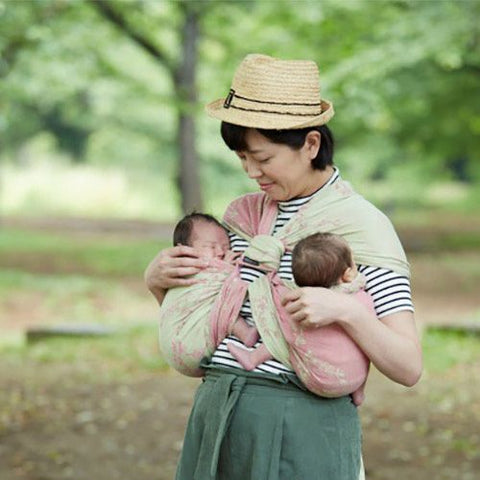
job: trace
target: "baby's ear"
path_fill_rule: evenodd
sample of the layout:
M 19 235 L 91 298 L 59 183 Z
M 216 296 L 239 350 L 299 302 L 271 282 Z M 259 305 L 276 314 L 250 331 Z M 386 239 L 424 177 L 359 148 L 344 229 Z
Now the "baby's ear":
M 348 267 L 343 274 L 341 279 L 343 283 L 351 282 L 353 281 L 356 275 L 356 271 L 352 267 Z

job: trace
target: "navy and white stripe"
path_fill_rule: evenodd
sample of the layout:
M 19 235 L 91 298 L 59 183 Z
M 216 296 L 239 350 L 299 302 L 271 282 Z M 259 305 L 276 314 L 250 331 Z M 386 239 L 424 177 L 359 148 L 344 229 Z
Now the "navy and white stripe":
M 358 266 L 360 271 L 366 278 L 366 289 L 373 299 L 378 318 L 404 310 L 413 311 L 409 280 L 387 269 L 367 266 Z M 274 228 L 274 232 L 286 224 L 302 205 L 306 204 L 318 191 L 308 196 L 277 203 L 279 210 Z M 242 342 L 233 336 L 229 336 L 219 345 L 212 358 L 212 363 L 238 368 L 243 368 L 232 356 L 227 348 L 227 344 L 231 342 L 243 346 Z M 258 366 L 255 371 L 278 374 L 292 371 L 278 361 L 270 360 Z M 282 279 L 293 280 L 291 265 L 291 252 L 285 252 L 281 259 L 278 274 Z M 243 280 L 251 282 L 260 277 L 263 273 L 252 266 L 243 266 L 239 274 Z M 231 233 L 230 237 L 232 250 L 242 252 L 248 247 L 248 243 L 240 237 Z M 241 316 L 250 324 L 254 325 L 249 301 L 247 297 L 240 311 Z M 332 184 L 339 179 L 339 171 L 335 168 L 334 172 L 325 186 Z M 260 340 L 254 348 L 261 344 Z
M 411 296 L 411 292 L 409 279 L 394 272 L 388 269 L 361 265 L 358 270 L 367 278 L 366 291 L 372 296 L 378 318 L 405 310 L 413 311 L 413 306 Z

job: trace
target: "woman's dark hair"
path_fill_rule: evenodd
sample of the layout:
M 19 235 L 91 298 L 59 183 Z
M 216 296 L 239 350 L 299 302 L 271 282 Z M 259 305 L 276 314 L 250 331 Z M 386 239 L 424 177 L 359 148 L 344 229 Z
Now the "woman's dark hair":
M 193 229 L 195 223 L 202 221 L 208 223 L 212 223 L 218 226 L 226 231 L 225 227 L 214 217 L 211 215 L 203 213 L 194 212 L 187 215 L 180 220 L 175 227 L 173 235 L 173 245 L 175 246 L 180 244 L 182 245 L 191 246 L 191 237 Z
M 334 143 L 333 134 L 326 124 L 321 126 L 309 127 L 301 129 L 287 130 L 277 130 L 255 129 L 262 135 L 274 143 L 286 145 L 295 150 L 299 149 L 304 145 L 307 134 L 311 131 L 316 131 L 320 133 L 321 137 L 321 142 L 319 151 L 317 155 L 312 161 L 312 169 L 324 170 L 329 165 L 333 165 Z M 249 128 L 232 124 L 225 122 L 221 122 L 221 134 L 224 141 L 229 148 L 234 151 L 243 151 L 249 149 L 245 138 Z

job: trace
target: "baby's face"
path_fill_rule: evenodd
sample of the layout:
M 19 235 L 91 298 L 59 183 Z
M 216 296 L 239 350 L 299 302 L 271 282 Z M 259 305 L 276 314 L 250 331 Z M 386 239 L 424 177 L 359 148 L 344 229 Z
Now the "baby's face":
M 224 229 L 215 224 L 204 221 L 199 221 L 194 224 L 190 242 L 192 247 L 198 250 L 207 258 L 217 258 L 222 259 L 230 247 L 229 237 Z

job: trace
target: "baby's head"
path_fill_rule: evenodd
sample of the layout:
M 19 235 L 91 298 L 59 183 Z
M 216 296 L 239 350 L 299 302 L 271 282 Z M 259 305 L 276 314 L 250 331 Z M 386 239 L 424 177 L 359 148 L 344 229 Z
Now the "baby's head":
M 351 282 L 357 274 L 357 270 L 353 259 L 351 250 L 347 242 L 340 236 L 328 233 L 316 233 L 301 240 L 294 248 L 292 254 L 292 269 L 293 275 L 298 286 L 316 286 L 329 288 L 340 283 Z
M 211 215 L 200 213 L 193 213 L 186 216 L 176 224 L 173 236 L 173 241 L 174 245 L 185 245 L 198 249 L 206 258 L 223 258 L 225 254 L 230 248 L 230 244 L 228 234 L 225 228 Z

